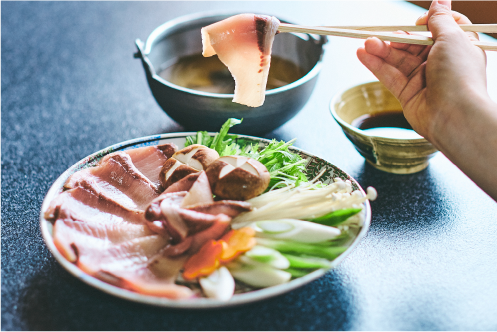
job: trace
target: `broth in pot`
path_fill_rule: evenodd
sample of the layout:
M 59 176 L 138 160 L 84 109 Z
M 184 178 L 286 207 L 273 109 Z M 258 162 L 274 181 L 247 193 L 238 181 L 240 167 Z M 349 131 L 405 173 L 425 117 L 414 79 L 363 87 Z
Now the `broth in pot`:
M 193 55 L 181 57 L 176 63 L 168 67 L 159 73 L 159 76 L 172 83 L 187 88 L 211 93 L 230 94 L 234 94 L 235 83 L 231 74 L 225 65 L 219 60 L 217 56 L 207 57 L 203 57 L 201 53 Z M 278 88 L 291 83 L 305 76 L 305 71 L 292 62 L 277 56 L 272 56 L 266 90 Z

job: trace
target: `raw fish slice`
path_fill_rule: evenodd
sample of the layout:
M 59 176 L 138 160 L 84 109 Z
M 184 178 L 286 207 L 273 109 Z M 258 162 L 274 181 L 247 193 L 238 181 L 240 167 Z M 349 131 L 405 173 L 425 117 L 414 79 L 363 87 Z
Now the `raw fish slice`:
M 182 208 L 191 205 L 203 203 L 213 203 L 213 196 L 209 182 L 205 171 L 201 171 L 198 177 L 189 190 L 187 194 L 181 204 Z
M 251 211 L 251 204 L 246 202 L 242 201 L 220 200 L 212 203 L 191 205 L 187 207 L 190 210 L 204 213 L 214 215 L 223 214 L 227 215 L 232 218 L 236 217 L 238 215 L 243 212 Z
M 148 260 L 146 266 L 140 267 L 133 271 L 116 269 L 112 271 L 101 270 L 94 275 L 100 279 L 116 286 L 140 293 L 148 295 L 164 297 L 172 299 L 184 299 L 193 297 L 195 295 L 193 291 L 187 287 L 175 284 L 174 282 L 178 275 L 188 256 L 182 256 L 178 258 L 170 258 L 165 256 L 160 252 Z
M 143 211 L 134 209 L 127 208 L 118 202 L 94 190 L 90 187 L 77 187 L 61 193 L 52 202 L 45 214 L 46 220 L 55 220 L 61 218 L 69 218 L 82 221 L 90 221 L 104 223 L 122 223 L 145 224 L 146 222 Z
M 180 242 L 181 236 L 175 232 L 177 230 L 172 229 L 173 233 L 172 236 L 168 229 L 170 225 L 167 221 L 166 217 L 163 213 L 161 207 L 161 203 L 164 201 L 170 205 L 179 207 L 187 193 L 186 191 L 181 191 L 183 192 L 164 193 L 152 201 L 145 211 L 145 217 L 147 221 L 147 224 L 151 230 L 152 230 L 156 233 L 166 237 L 174 237 L 176 236 L 175 240 Z
M 225 233 L 228 228 L 230 224 L 231 218 L 223 214 L 219 214 L 212 219 L 212 225 L 209 227 L 185 238 L 182 242 L 165 247 L 162 251 L 165 256 L 171 257 L 175 257 L 184 254 L 189 257 L 189 256 L 194 254 L 208 241 L 214 239 L 219 239 Z
M 189 234 L 194 234 L 207 228 L 213 224 L 217 220 L 217 216 L 199 212 L 193 211 L 187 209 L 183 209 L 179 208 L 178 211 L 178 215 L 184 220 L 188 227 Z
M 231 218 L 223 214 L 219 214 L 211 227 L 207 228 L 207 229 L 197 233 L 192 236 L 192 243 L 188 252 L 191 256 L 198 251 L 207 241 L 214 239 L 218 239 L 225 233 L 229 226 L 231 221 Z
M 279 20 L 271 16 L 248 14 L 240 14 L 210 25 L 201 29 L 203 48 L 203 56 L 208 57 L 217 54 L 219 58 L 228 68 L 235 80 L 234 102 L 253 107 L 261 106 L 264 102 L 266 87 L 270 64 L 272 43 L 279 27 Z
M 169 243 L 165 238 L 157 235 L 137 238 L 103 250 L 89 247 L 78 248 L 78 255 L 77 266 L 85 272 L 97 278 L 120 287 L 144 294 L 178 299 L 193 297 L 193 292 L 185 286 L 174 285 L 174 282 L 187 257 L 169 258 L 164 256 L 159 252 Z
M 84 169 L 73 174 L 68 180 L 65 185 L 66 188 L 74 188 L 78 186 L 87 186 L 98 187 L 100 191 L 105 192 L 105 195 L 121 203 L 125 206 L 132 208 L 144 209 L 152 200 L 158 196 L 157 187 L 148 179 L 132 164 L 131 157 L 127 154 L 123 152 L 117 152 L 106 156 L 101 161 L 97 166 Z
M 94 222 L 85 222 L 68 219 L 59 219 L 54 223 L 53 233 L 54 243 L 60 252 L 71 262 L 75 262 L 79 253 L 84 252 L 85 248 L 94 248 L 98 250 L 103 250 L 113 245 L 118 244 L 137 238 L 152 235 L 152 231 L 145 225 L 125 224 L 113 224 Z
M 114 282 L 108 279 L 111 274 L 107 272 L 100 272 L 101 279 L 117 286 L 142 294 L 167 298 L 177 300 L 195 297 L 195 293 L 188 287 L 176 284 L 168 279 L 164 280 L 159 278 L 148 268 L 143 268 L 131 274 L 126 271 L 115 271 L 112 278 Z M 163 266 L 168 266 L 171 270 L 173 266 L 169 260 L 160 265 Z M 178 265 L 183 265 L 184 261 L 180 260 Z M 179 269 L 176 274 L 177 276 L 179 273 Z
M 169 243 L 167 239 L 158 235 L 151 235 L 149 236 L 136 238 L 119 244 L 103 248 L 92 245 L 80 244 L 75 244 L 77 251 L 77 260 L 76 264 L 85 272 L 91 275 L 95 275 L 100 270 L 111 272 L 115 271 L 128 270 L 131 272 L 147 267 L 148 261 L 153 257 L 164 247 Z
M 164 227 L 174 243 L 178 243 L 184 240 L 189 233 L 189 229 L 187 225 L 183 219 L 179 214 L 179 207 L 175 204 L 171 204 L 170 200 L 164 199 L 160 204 L 161 213 L 163 218 L 162 221 Z
M 184 254 L 188 249 L 190 249 L 192 243 L 193 237 L 190 236 L 180 243 L 175 245 L 169 245 L 165 247 L 165 248 L 161 250 L 161 254 L 165 256 L 166 257 L 174 258 Z
M 158 187 L 160 186 L 159 174 L 165 161 L 171 157 L 177 150 L 177 146 L 173 143 L 163 144 L 163 145 L 138 148 L 124 151 L 126 153 L 130 156 L 133 164 L 142 174 Z
M 167 188 L 163 193 L 176 192 L 185 191 L 189 191 L 201 173 L 199 172 L 195 173 L 193 173 L 174 183 Z

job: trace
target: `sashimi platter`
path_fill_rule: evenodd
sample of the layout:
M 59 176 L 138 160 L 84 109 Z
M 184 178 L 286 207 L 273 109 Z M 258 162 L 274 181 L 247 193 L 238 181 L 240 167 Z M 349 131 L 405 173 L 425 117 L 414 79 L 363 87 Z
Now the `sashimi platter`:
M 61 265 L 79 279 L 110 294 L 133 301 L 168 307 L 185 308 L 213 308 L 252 302 L 287 292 L 320 277 L 336 265 L 353 249 L 368 230 L 371 218 L 370 200 L 376 199 L 376 191 L 371 187 L 364 191 L 355 180 L 334 165 L 292 146 L 295 140 L 287 142 L 227 133 L 243 120 L 229 118 L 217 133 L 199 132 L 164 134 L 135 139 L 114 145 L 92 154 L 71 167 L 57 179 L 45 197 L 40 216 L 42 233 L 48 247 Z M 249 69 L 251 75 L 239 74 L 238 69 L 228 64 L 236 81 L 235 101 L 256 106 L 264 101 L 264 89 L 254 90 L 249 86 L 266 84 L 270 55 L 270 42 L 278 30 L 271 18 L 257 19 L 248 14 L 232 19 L 237 25 L 240 19 L 250 26 L 257 49 L 258 65 Z M 204 54 L 227 54 L 218 40 L 229 38 L 215 25 L 203 28 Z M 230 56 L 220 59 L 231 64 Z

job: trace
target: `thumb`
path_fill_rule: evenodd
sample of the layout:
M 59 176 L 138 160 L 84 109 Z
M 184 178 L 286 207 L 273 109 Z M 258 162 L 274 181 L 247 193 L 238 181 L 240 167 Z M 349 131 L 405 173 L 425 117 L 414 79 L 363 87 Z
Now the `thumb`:
M 431 5 L 428 14 L 428 21 L 427 19 L 428 28 L 431 32 L 434 40 L 441 36 L 446 36 L 449 38 L 455 34 L 459 35 L 462 31 L 453 17 L 453 13 L 450 8 L 450 1 L 443 1 L 443 3 L 436 0 L 434 0 Z

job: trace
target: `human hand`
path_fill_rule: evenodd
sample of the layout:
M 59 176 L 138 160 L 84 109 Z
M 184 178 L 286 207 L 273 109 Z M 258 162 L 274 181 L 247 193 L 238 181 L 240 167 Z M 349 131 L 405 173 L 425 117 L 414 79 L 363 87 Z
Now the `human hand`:
M 440 128 L 446 125 L 448 120 L 463 122 L 473 108 L 472 103 L 489 100 L 486 87 L 486 57 L 482 50 L 471 43 L 472 40 L 477 40 L 478 36 L 474 33 L 466 33 L 456 24 L 470 24 L 469 19 L 461 14 L 450 10 L 450 1 L 439 1 L 434 0 L 427 13 L 417 20 L 416 25 L 427 24 L 434 40 L 434 45 L 428 46 L 393 43 L 388 44 L 374 37 L 366 40 L 364 48 L 358 48 L 357 55 L 359 59 L 399 100 L 403 108 L 405 117 L 416 131 L 436 145 Z

